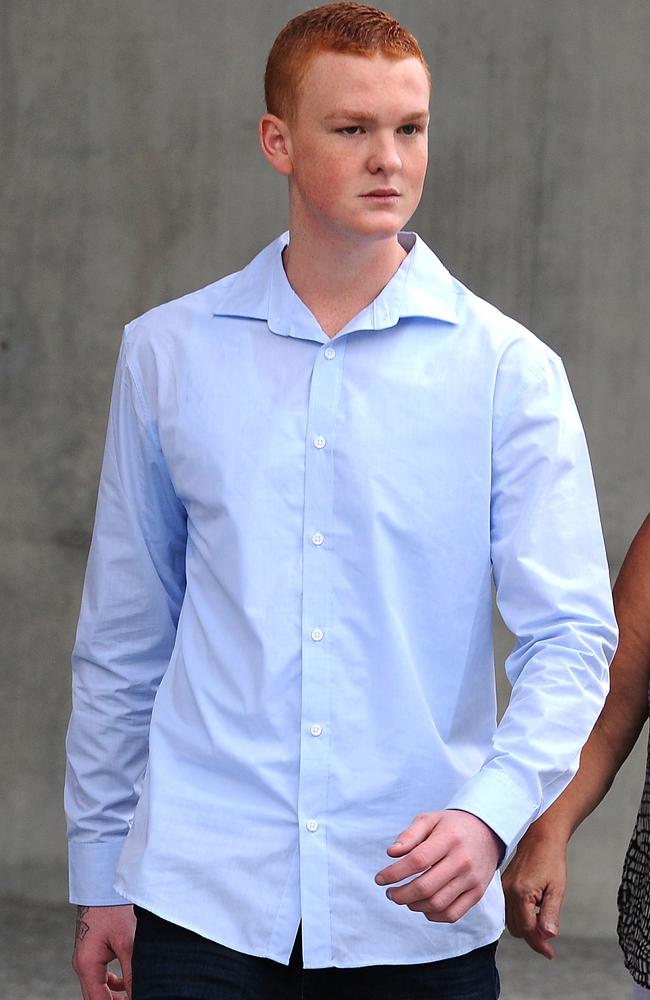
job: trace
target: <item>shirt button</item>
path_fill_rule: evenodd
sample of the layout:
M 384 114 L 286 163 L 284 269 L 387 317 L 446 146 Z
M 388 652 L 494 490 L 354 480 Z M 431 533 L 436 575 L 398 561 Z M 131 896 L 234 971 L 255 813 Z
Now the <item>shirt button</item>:
M 318 828 L 318 823 L 315 819 L 311 819 L 306 822 L 306 827 L 309 832 L 316 832 Z
M 310 732 L 312 736 L 317 737 L 322 734 L 322 728 L 319 724 L 315 724 L 310 727 Z
M 311 635 L 312 640 L 318 642 L 322 640 L 324 636 L 323 630 L 316 628 L 312 630 Z
M 312 536 L 311 540 L 314 545 L 319 546 L 323 544 L 324 540 L 324 536 L 319 532 L 315 532 Z
M 336 352 L 334 348 L 330 347 L 327 347 L 324 352 L 325 358 L 331 360 L 336 357 Z
M 325 437 L 321 436 L 317 436 L 314 440 L 314 444 L 316 448 L 321 449 L 325 447 L 326 441 Z

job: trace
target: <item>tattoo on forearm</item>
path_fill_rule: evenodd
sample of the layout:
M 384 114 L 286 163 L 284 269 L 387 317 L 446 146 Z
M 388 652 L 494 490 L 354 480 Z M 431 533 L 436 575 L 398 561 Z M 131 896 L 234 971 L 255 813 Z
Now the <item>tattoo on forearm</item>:
M 89 906 L 78 905 L 77 907 L 75 933 L 75 945 L 84 939 L 90 928 L 88 923 L 83 919 L 89 908 Z

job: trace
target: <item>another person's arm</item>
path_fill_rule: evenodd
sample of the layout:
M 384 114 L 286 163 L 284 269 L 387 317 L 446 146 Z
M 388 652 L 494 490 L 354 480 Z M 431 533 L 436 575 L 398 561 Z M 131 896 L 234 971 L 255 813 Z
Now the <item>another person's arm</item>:
M 92 544 L 89 556 L 73 658 L 73 708 L 67 738 L 68 761 L 65 794 L 69 841 L 70 901 L 79 905 L 73 960 L 85 1000 L 108 1000 L 112 990 L 129 989 L 131 948 L 135 923 L 131 905 L 113 890 L 116 864 L 130 826 L 148 756 L 149 725 L 154 698 L 172 652 L 185 581 L 186 515 L 170 480 L 147 397 L 130 358 L 137 334 L 132 325 L 125 333 L 115 378 Z M 123 980 L 110 976 L 105 966 L 116 957 L 122 966 Z
M 637 534 L 624 561 L 614 588 L 614 603 L 620 630 L 619 646 L 611 667 L 611 688 L 602 712 L 582 752 L 579 770 L 570 785 L 545 813 L 529 828 L 503 878 L 508 928 L 514 936 L 523 937 L 534 950 L 551 959 L 554 953 L 549 940 L 559 932 L 559 917 L 566 885 L 566 857 L 568 841 L 578 826 L 600 802 L 609 789 L 616 774 L 634 746 L 648 713 L 648 688 L 650 680 L 650 514 Z

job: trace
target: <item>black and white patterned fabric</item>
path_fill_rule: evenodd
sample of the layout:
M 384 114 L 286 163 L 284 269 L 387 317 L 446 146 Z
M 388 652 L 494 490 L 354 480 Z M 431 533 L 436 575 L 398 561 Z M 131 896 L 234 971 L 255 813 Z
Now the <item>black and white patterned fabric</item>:
M 619 911 L 618 930 L 619 941 L 624 954 L 625 965 L 637 983 L 650 988 L 650 733 L 649 738 L 645 785 L 635 826 L 624 862 L 622 879 L 618 894 L 618 907 Z

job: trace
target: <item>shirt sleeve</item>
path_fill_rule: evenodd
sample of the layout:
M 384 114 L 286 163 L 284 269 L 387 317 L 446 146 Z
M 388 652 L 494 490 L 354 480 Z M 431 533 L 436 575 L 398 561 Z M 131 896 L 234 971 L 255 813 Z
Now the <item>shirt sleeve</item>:
M 498 609 L 516 641 L 505 666 L 512 688 L 508 707 L 495 733 L 490 751 L 481 770 L 466 783 L 447 806 L 472 812 L 486 822 L 504 842 L 507 857 L 527 828 L 563 790 L 577 770 L 579 754 L 600 711 L 608 689 L 608 667 L 615 649 L 617 636 L 608 570 L 588 453 L 582 428 L 561 361 L 552 353 L 538 365 L 515 394 L 507 362 L 495 394 L 491 503 L 491 554 Z
M 119 357 L 113 390 L 93 535 L 87 567 L 73 658 L 72 714 L 68 730 L 65 799 L 69 841 L 70 902 L 94 905 L 125 903 L 112 887 L 118 858 L 131 822 L 147 760 L 149 727 L 154 698 L 173 649 L 185 584 L 186 512 L 174 491 L 158 439 L 157 428 L 127 361 L 131 327 L 126 328 Z

